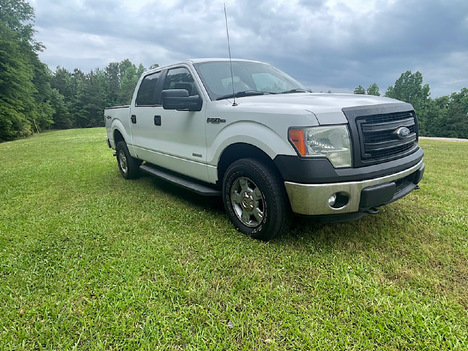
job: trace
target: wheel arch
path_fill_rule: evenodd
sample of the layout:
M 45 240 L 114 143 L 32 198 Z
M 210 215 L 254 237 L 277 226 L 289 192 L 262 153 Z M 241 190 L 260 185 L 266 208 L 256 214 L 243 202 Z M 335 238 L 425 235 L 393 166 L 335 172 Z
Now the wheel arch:
M 133 147 L 131 137 L 127 132 L 127 130 L 120 121 L 115 121 L 112 130 L 112 134 L 113 140 L 111 140 L 111 145 L 113 142 L 113 148 L 115 149 L 119 141 L 124 141 L 127 146 L 128 149 L 131 156 L 137 158 L 137 156 Z
M 119 141 L 124 141 L 130 149 L 131 140 L 129 132 L 129 126 L 124 124 L 120 119 L 116 117 L 112 120 L 112 124 L 111 125 L 110 130 L 108 130 L 108 135 L 112 138 L 111 143 L 113 143 L 114 149 Z
M 264 151 L 257 147 L 249 144 L 243 143 L 236 143 L 228 146 L 222 153 L 219 160 L 217 170 L 218 168 L 218 185 L 222 185 L 223 178 L 226 171 L 231 164 L 239 159 L 248 158 L 254 159 L 260 162 L 269 168 L 281 179 L 282 179 L 281 175 L 279 171 L 271 158 Z
M 125 140 L 125 139 L 120 131 L 121 130 L 115 129 L 113 133 L 113 137 L 115 145 L 119 144 L 117 143 L 121 141 L 127 142 Z

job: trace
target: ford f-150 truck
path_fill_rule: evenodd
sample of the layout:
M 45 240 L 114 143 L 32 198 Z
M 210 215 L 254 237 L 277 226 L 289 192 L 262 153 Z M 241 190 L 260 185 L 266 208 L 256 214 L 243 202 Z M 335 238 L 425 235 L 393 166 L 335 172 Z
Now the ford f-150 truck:
M 117 163 L 123 177 L 129 179 L 137 177 L 139 171 L 144 171 L 206 196 L 221 196 L 228 216 L 238 230 L 257 239 L 269 240 L 286 230 L 293 212 L 300 215 L 317 216 L 327 220 L 347 220 L 356 219 L 367 213 L 377 212 L 376 208 L 401 198 L 417 188 L 424 172 L 423 151 L 418 145 L 418 125 L 415 111 L 410 104 L 383 97 L 347 94 L 312 94 L 293 78 L 265 63 L 245 60 L 209 59 L 196 59 L 144 72 L 137 85 L 130 105 L 105 109 L 105 120 L 109 147 L 116 150 Z

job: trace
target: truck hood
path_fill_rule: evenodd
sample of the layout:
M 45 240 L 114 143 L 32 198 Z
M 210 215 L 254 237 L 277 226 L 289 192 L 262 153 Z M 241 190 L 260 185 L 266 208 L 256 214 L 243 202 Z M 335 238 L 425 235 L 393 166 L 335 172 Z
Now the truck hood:
M 296 114 L 303 114 L 306 112 L 315 115 L 320 125 L 339 124 L 349 123 L 341 109 L 351 107 L 361 107 L 387 104 L 401 104 L 402 102 L 389 98 L 366 95 L 351 94 L 313 93 L 294 93 L 292 94 L 278 94 L 253 96 L 237 98 L 236 101 L 241 108 L 246 109 L 265 110 L 270 109 L 278 113 L 283 113 L 287 115 Z

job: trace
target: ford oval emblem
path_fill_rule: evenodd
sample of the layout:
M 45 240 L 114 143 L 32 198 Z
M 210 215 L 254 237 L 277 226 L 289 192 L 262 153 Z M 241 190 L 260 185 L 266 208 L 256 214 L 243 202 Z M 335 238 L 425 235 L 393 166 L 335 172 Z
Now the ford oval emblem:
M 409 128 L 405 127 L 399 127 L 395 132 L 399 139 L 403 139 L 407 138 L 410 134 L 411 132 Z

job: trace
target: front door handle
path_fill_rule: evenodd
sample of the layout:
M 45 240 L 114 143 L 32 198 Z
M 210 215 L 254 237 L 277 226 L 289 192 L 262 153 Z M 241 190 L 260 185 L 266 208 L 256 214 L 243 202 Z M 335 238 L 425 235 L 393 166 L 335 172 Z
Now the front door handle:
M 131 122 L 134 124 L 136 124 L 136 115 L 131 115 Z
M 161 120 L 161 116 L 159 115 L 155 115 L 154 118 L 154 125 L 159 126 L 163 125 L 162 124 Z

